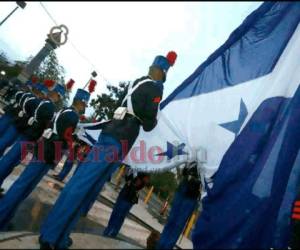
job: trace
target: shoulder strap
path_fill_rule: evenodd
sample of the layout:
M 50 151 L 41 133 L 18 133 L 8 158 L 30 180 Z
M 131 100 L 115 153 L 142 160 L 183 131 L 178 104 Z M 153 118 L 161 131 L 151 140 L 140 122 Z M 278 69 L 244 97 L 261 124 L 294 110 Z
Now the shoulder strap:
M 37 115 L 39 110 L 42 105 L 46 103 L 50 103 L 50 101 L 48 100 L 44 100 L 42 101 L 41 101 L 35 110 L 34 115 L 34 120 L 37 121 Z
M 127 107 L 128 113 L 133 115 L 137 117 L 134 112 L 132 104 L 132 100 L 131 97 L 134 92 L 138 87 L 147 82 L 152 81 L 150 78 L 147 78 L 139 82 L 133 87 L 133 81 L 129 86 L 128 91 L 126 96 L 125 97 L 122 102 L 122 106 L 127 100 Z
M 27 102 L 36 98 L 37 97 L 27 97 L 24 102 L 23 105 L 22 109 L 24 113 L 25 115 L 26 113 L 25 107 L 27 103 Z
M 53 129 L 53 133 L 57 134 L 57 122 L 60 116 L 65 113 L 67 112 L 71 112 L 74 111 L 70 108 L 65 108 L 67 109 L 63 109 L 59 111 L 56 115 L 54 119 Z
M 134 82 L 130 82 L 129 86 L 128 87 L 127 93 L 122 102 L 122 106 L 128 98 L 128 96 L 132 94 L 132 87 Z
M 29 93 L 24 93 L 20 99 L 18 103 L 19 107 L 24 99 L 26 100 L 27 96 L 28 98 Z

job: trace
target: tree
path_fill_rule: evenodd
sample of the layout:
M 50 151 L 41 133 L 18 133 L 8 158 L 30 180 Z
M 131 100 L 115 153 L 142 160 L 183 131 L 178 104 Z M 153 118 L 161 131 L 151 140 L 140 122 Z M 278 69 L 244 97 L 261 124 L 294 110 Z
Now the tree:
M 8 65 L 8 59 L 5 53 L 4 52 L 0 52 L 0 66 L 4 65 Z
M 121 82 L 120 81 L 119 86 L 115 86 L 109 85 L 106 86 L 109 92 L 109 94 L 104 93 L 100 95 L 97 95 L 97 98 L 91 100 L 90 105 L 94 108 L 95 112 L 95 116 L 96 118 L 97 116 L 98 120 L 106 119 L 111 119 L 116 108 L 120 106 L 122 101 L 126 95 L 129 82 Z
M 49 79 L 53 80 L 57 83 L 62 85 L 65 86 L 65 70 L 63 66 L 59 64 L 58 59 L 54 50 L 52 50 L 48 56 L 47 56 L 39 67 L 33 74 L 35 76 L 39 79 L 39 82 L 43 82 L 44 80 Z M 59 103 L 56 105 L 60 108 L 68 106 L 69 96 L 69 92 L 66 92 L 65 98 Z
M 0 52 L 0 68 L 1 72 L 2 70 L 6 72 L 6 76 L 4 76 L 8 79 L 18 76 L 22 70 L 22 67 L 16 63 L 13 66 L 9 61 L 9 60 L 7 56 L 4 52 Z
M 39 67 L 39 68 L 32 74 L 38 78 L 39 82 L 43 82 L 44 80 L 49 79 L 53 80 L 57 83 L 61 84 L 65 86 L 65 71 L 63 67 L 59 63 L 56 54 L 54 50 L 52 50 Z M 29 56 L 26 60 L 22 61 L 15 61 L 14 65 L 9 65 L 7 57 L 4 52 L 0 52 L 0 69 L 5 71 L 8 79 L 18 76 L 21 72 L 24 67 L 30 62 L 33 56 Z M 65 98 L 57 105 L 60 109 L 64 106 L 68 106 L 69 92 L 66 92 Z
M 63 67 L 59 63 L 56 54 L 54 50 L 52 50 L 48 56 L 47 56 L 39 67 L 34 73 L 34 75 L 38 77 L 41 82 L 45 80 L 46 79 L 51 79 L 58 83 L 63 84 L 64 84 L 65 80 L 64 78 L 65 76 L 65 71 Z
M 175 174 L 170 171 L 166 172 L 158 173 L 151 174 L 150 179 L 150 185 L 153 185 L 154 187 L 154 191 L 157 195 L 159 193 L 161 198 L 165 199 L 169 196 L 170 197 L 172 197 L 178 185 L 175 177 Z

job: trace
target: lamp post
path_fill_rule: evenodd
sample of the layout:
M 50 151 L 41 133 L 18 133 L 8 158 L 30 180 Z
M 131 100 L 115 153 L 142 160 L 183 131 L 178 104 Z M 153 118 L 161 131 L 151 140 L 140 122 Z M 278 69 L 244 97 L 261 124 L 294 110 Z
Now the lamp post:
M 16 6 L 8 16 L 1 21 L 0 26 L 16 11 L 20 6 L 23 10 L 26 6 L 26 3 L 23 1 L 18 1 L 16 2 L 18 6 Z
M 49 55 L 51 51 L 59 47 L 67 42 L 68 28 L 64 25 L 59 25 L 61 26 L 56 26 L 51 28 L 50 32 L 47 36 L 46 42 L 44 46 L 32 60 L 28 63 L 23 71 L 18 75 L 18 79 L 23 83 L 25 83 L 30 77 L 33 73 L 40 65 L 45 58 Z M 57 32 L 54 31 L 57 30 Z

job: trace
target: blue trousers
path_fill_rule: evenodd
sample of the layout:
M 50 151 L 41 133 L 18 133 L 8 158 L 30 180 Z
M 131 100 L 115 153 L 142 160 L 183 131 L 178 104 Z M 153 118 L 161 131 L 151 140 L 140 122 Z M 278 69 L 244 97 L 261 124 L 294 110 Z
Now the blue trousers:
M 87 214 L 92 207 L 102 189 L 105 184 L 111 177 L 113 173 L 117 170 L 120 165 L 119 163 L 113 163 L 115 164 L 111 164 L 111 165 L 103 174 L 101 179 L 94 188 L 94 189 L 91 195 L 86 198 L 84 202 L 84 207 L 83 207 L 81 212 L 83 216 L 87 215 Z
M 171 210 L 166 224 L 161 234 L 160 239 L 155 249 L 173 249 L 189 218 L 192 214 L 195 209 L 198 202 L 196 198 L 194 199 L 187 197 L 185 194 L 186 187 L 182 186 L 176 193 L 174 198 L 172 204 Z
M 0 187 L 1 187 L 4 181 L 11 173 L 15 167 L 16 166 L 21 163 L 21 151 L 22 149 L 21 142 L 26 140 L 26 136 L 20 135 L 16 142 L 12 147 L 0 160 Z
M 129 214 L 130 210 L 134 204 L 126 199 L 124 190 L 123 188 L 120 192 L 116 202 L 114 206 L 107 226 L 103 233 L 104 236 L 112 237 L 116 237 L 118 234 L 124 222 L 127 215 Z
M 87 209 L 87 201 L 90 206 L 91 200 L 95 198 L 96 191 L 99 190 L 99 182 L 104 182 L 108 179 L 102 180 L 108 175 L 105 175 L 106 171 L 114 165 L 112 162 L 115 157 L 120 157 L 121 151 L 121 144 L 109 136 L 101 134 L 98 141 L 87 157 L 85 162 L 81 163 L 77 170 L 75 176 L 74 174 L 62 191 L 54 206 L 48 215 L 41 228 L 41 240 L 50 244 L 56 247 L 62 248 L 66 247 L 65 243 L 72 229 L 80 217 L 82 211 Z M 95 154 L 95 148 L 101 149 Z M 96 155 L 98 159 L 94 159 Z
M 87 195 L 83 201 L 79 211 L 77 211 L 76 215 L 73 216 L 72 220 L 70 220 L 66 229 L 63 233 L 58 244 L 59 246 L 64 248 L 66 247 L 68 242 L 69 242 L 69 237 L 71 233 L 71 232 L 76 225 L 81 216 L 86 216 L 93 205 L 97 199 L 98 196 L 106 182 L 111 178 L 111 176 L 120 165 L 119 163 L 114 163 L 116 164 L 111 164 L 111 166 L 104 172 L 100 181 L 96 184 L 91 192 Z M 76 169 L 74 173 L 74 176 L 76 173 L 81 165 L 79 165 Z
M 0 199 L 0 229 L 2 230 L 6 228 L 10 220 L 11 220 L 22 201 L 27 198 L 50 168 L 51 165 L 46 164 L 41 162 L 36 162 L 32 161 L 24 170 L 17 180 L 13 184 L 2 199 Z
M 1 138 L 3 133 L 6 129 L 7 129 L 10 124 L 11 124 L 12 118 L 11 116 L 7 114 L 3 114 L 0 118 L 0 130 Z
M 70 172 L 71 172 L 72 168 L 74 162 L 70 160 L 67 159 L 64 164 L 62 169 L 59 174 L 58 177 L 60 181 L 63 181 Z
M 0 156 L 1 158 L 4 153 L 5 149 L 13 144 L 20 134 L 19 133 L 15 126 L 12 124 L 2 133 L 4 133 L 2 137 L 0 139 Z

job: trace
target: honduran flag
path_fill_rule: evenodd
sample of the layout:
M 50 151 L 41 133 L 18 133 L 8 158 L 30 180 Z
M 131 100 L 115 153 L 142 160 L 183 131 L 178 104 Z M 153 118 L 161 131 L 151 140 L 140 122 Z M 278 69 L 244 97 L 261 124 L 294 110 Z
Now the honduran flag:
M 172 168 L 185 161 L 198 160 L 202 178 L 207 194 L 203 199 L 203 210 L 197 222 L 193 235 L 194 248 L 280 248 L 287 247 L 290 233 L 291 215 L 295 198 L 300 186 L 300 86 L 300 4 L 296 2 L 266 2 L 248 16 L 245 20 L 230 36 L 227 41 L 204 62 L 170 95 L 162 102 L 157 126 L 150 132 L 141 131 L 125 162 L 134 168 L 146 171 L 166 170 Z M 146 158 L 137 160 L 135 156 L 143 141 L 146 145 Z M 83 137 L 96 141 L 100 132 L 86 129 Z

